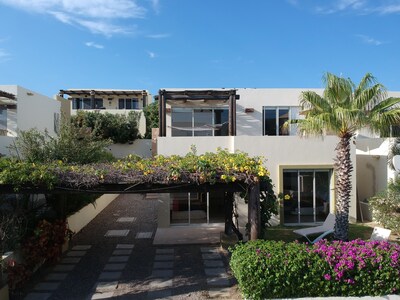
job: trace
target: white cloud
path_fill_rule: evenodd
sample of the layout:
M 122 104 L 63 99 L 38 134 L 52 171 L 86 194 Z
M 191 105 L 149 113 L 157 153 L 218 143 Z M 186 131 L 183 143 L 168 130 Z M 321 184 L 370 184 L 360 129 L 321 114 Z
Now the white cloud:
M 156 54 L 154 52 L 148 51 L 147 53 L 150 58 L 152 59 L 156 57 Z
M 317 13 L 330 14 L 341 12 L 351 12 L 359 14 L 372 14 L 376 13 L 381 14 L 395 14 L 400 13 L 400 0 L 335 0 L 330 2 L 330 4 L 317 6 L 315 9 Z M 286 0 L 291 1 L 293 0 Z
M 61 22 L 71 25 L 79 26 L 85 28 L 93 33 L 109 36 L 116 34 L 121 34 L 132 33 L 132 26 L 122 25 L 120 21 L 125 20 L 143 18 L 146 16 L 147 8 L 138 4 L 138 0 L 0 0 L 0 4 L 4 4 L 16 8 L 36 13 L 49 14 Z M 159 10 L 159 0 L 151 0 L 149 5 L 154 9 Z
M 364 43 L 372 45 L 378 46 L 382 44 L 383 44 L 383 42 L 375 39 L 371 37 L 364 35 L 357 35 L 357 37 L 359 37 Z
M 91 32 L 97 34 L 101 34 L 111 38 L 112 35 L 119 34 L 128 34 L 133 32 L 133 31 L 126 27 L 120 26 L 115 25 L 106 21 L 101 20 L 97 20 L 93 21 L 91 20 L 77 19 L 74 21 Z
M 103 49 L 104 47 L 105 46 L 92 42 L 86 42 L 85 44 L 86 46 L 95 48 L 99 49 Z
M 149 0 L 151 4 L 152 8 L 157 14 L 160 13 L 160 1 L 158 0 Z
M 167 38 L 171 36 L 170 34 L 150 34 L 152 35 L 147 35 L 148 38 L 156 39 L 160 39 Z
M 379 13 L 384 14 L 400 13 L 400 3 L 398 4 L 396 4 L 384 6 L 378 7 L 377 10 Z
M 0 62 L 8 61 L 10 58 L 10 54 L 3 49 L 0 48 Z

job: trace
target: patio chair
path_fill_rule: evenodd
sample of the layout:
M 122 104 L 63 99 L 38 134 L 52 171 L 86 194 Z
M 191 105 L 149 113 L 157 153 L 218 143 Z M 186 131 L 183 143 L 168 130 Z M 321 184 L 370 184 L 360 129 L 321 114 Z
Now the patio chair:
M 391 230 L 383 228 L 375 227 L 374 226 L 373 232 L 372 232 L 370 240 L 373 241 L 386 241 L 388 240 L 391 233 Z
M 335 219 L 335 215 L 333 214 L 329 214 L 326 219 L 322 225 L 313 227 L 298 229 L 294 230 L 293 232 L 304 237 L 312 244 L 313 244 L 324 238 L 328 235 L 333 233 L 334 231 Z M 320 234 L 313 240 L 311 240 L 308 236 L 315 235 Z

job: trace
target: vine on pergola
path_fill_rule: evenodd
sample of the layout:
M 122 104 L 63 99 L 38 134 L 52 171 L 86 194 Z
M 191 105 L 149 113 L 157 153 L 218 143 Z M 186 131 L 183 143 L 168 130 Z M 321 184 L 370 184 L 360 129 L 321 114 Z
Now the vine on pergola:
M 186 156 L 157 156 L 151 159 L 145 159 L 132 155 L 112 163 L 98 163 L 82 165 L 65 163 L 61 161 L 55 161 L 48 163 L 35 163 L 17 160 L 13 158 L 0 158 L 0 192 L 46 193 L 72 191 L 79 191 L 99 193 L 130 193 L 196 191 L 213 191 L 217 190 L 225 192 L 225 233 L 230 234 L 233 226 L 232 219 L 233 192 L 246 192 L 248 201 L 249 209 L 248 215 L 250 227 L 250 239 L 258 239 L 267 225 L 272 213 L 277 213 L 275 199 L 268 170 L 263 166 L 263 159 L 259 157 L 250 157 L 245 153 L 238 151 L 230 154 L 227 150 L 218 149 L 216 153 L 207 153 L 197 156 L 194 148 Z M 236 232 L 239 238 L 241 233 Z
M 173 155 L 168 157 L 160 155 L 150 159 L 146 159 L 131 155 L 124 159 L 109 163 L 99 163 L 83 165 L 65 164 L 62 160 L 44 164 L 40 163 L 30 163 L 10 158 L 0 158 L 0 184 L 11 185 L 16 189 L 24 187 L 41 187 L 51 190 L 57 187 L 64 187 L 74 189 L 94 189 L 100 185 L 115 184 L 133 185 L 146 184 L 155 184 L 164 185 L 185 183 L 198 185 L 206 183 L 212 184 L 219 183 L 242 183 L 249 186 L 257 182 L 269 179 L 269 173 L 263 165 L 263 160 L 259 157 L 249 157 L 246 153 L 240 152 L 230 153 L 226 150 L 218 149 L 216 153 L 206 153 L 202 155 L 198 155 L 193 151 L 184 156 Z

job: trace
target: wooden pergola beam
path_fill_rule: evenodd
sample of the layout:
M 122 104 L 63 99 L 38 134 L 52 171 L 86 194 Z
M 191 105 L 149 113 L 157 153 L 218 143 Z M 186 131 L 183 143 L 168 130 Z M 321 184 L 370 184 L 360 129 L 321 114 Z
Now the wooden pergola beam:
M 11 100 L 15 100 L 16 99 L 15 95 L 4 91 L 0 90 L 0 97 L 6 98 Z

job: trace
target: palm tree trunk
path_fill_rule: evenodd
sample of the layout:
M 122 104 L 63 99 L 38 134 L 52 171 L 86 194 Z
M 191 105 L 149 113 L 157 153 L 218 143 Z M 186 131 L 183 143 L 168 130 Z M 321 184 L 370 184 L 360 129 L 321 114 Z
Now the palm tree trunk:
M 351 179 L 351 173 L 353 169 L 350 154 L 351 147 L 350 142 L 352 135 L 347 133 L 346 135 L 340 137 L 340 141 L 336 148 L 335 170 L 336 172 L 336 187 L 337 191 L 336 210 L 336 219 L 334 231 L 334 239 L 337 240 L 348 241 L 349 221 L 349 215 L 350 197 L 352 188 Z

